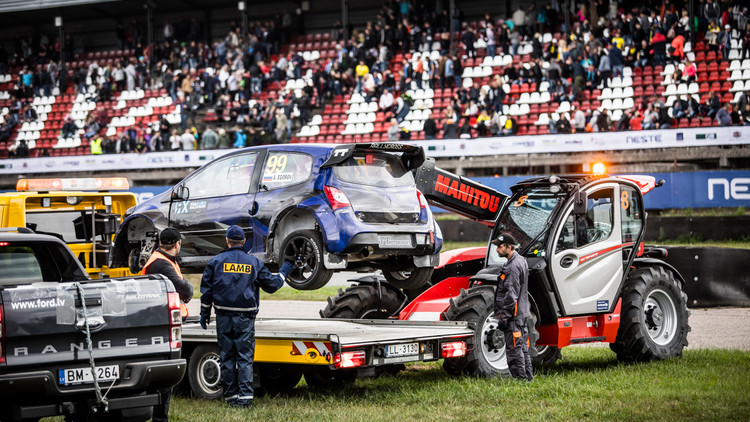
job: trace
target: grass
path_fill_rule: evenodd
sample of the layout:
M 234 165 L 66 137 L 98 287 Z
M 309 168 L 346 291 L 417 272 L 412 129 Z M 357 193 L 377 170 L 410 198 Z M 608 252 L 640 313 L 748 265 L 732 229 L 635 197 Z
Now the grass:
M 718 217 L 737 216 L 750 215 L 750 209 L 740 206 L 741 207 L 725 208 L 699 208 L 693 209 L 689 208 L 683 209 L 670 209 L 654 211 L 654 215 L 659 215 L 665 217 L 672 217 L 677 216 L 681 217 L 702 216 Z
M 317 391 L 307 387 L 303 382 L 288 394 L 274 397 L 263 396 L 255 399 L 256 408 L 248 410 L 230 409 L 220 401 L 209 402 L 181 397 L 173 397 L 169 420 L 178 421 L 244 421 L 248 420 L 291 421 L 396 421 L 419 420 L 462 421 L 468 420 L 563 421 L 593 420 L 622 421 L 657 420 L 663 421 L 750 420 L 750 352 L 712 349 L 687 350 L 682 358 L 644 364 L 621 364 L 606 347 L 575 347 L 562 350 L 565 358 L 552 368 L 541 371 L 532 383 L 498 379 L 453 378 L 443 371 L 438 363 L 412 365 L 394 377 L 358 380 L 354 385 L 340 391 Z

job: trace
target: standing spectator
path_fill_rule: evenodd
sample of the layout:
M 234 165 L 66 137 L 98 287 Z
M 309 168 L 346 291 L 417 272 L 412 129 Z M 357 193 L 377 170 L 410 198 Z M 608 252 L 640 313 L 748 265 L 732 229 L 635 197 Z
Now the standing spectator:
M 180 136 L 180 140 L 181 150 L 185 151 L 194 150 L 195 140 L 194 136 L 189 129 L 186 129 L 182 135 Z
M 228 149 L 232 147 L 232 142 L 225 128 L 221 127 L 223 128 L 219 128 L 218 137 L 218 148 L 221 149 Z
M 618 46 L 618 45 L 613 43 L 608 52 L 608 56 L 613 77 L 622 77 L 623 73 L 624 65 L 622 51 Z
M 282 286 L 287 275 L 295 269 L 291 262 L 284 262 L 277 275 L 273 275 L 259 259 L 245 252 L 242 245 L 246 242 L 244 230 L 237 226 L 230 226 L 226 233 L 226 243 L 228 248 L 210 260 L 204 271 L 201 281 L 201 310 L 200 325 L 205 330 L 210 322 L 211 308 L 216 310 L 216 329 L 221 361 L 221 374 L 220 378 L 224 397 L 230 406 L 244 408 L 251 407 L 254 398 L 253 381 L 253 361 L 255 345 L 255 318 L 258 312 L 260 287 L 269 294 L 275 292 Z M 238 267 L 242 270 L 230 270 Z
M 246 135 L 242 129 L 236 126 L 235 131 L 235 139 L 233 145 L 234 148 L 244 148 L 246 145 L 247 136 Z
M 276 120 L 274 132 L 275 138 L 278 143 L 283 143 L 286 141 L 287 123 L 287 116 L 285 115 L 283 107 L 279 107 L 276 111 Z
M 181 146 L 181 138 L 179 134 L 178 133 L 177 129 L 173 129 L 171 135 L 169 139 L 170 150 L 175 151 L 176 151 L 180 150 Z
M 390 141 L 395 141 L 399 140 L 399 134 L 400 130 L 397 119 L 395 118 L 391 118 L 390 120 L 390 124 L 387 130 L 387 134 L 389 142 Z
M 438 130 L 437 125 L 431 113 L 428 118 L 425 120 L 423 128 L 425 139 L 428 140 L 436 139 L 437 134 Z
M 716 112 L 716 117 L 715 119 L 718 125 L 723 126 L 730 126 L 732 123 L 732 118 L 731 116 L 732 108 L 731 104 L 727 103 Z
M 579 108 L 572 106 L 570 111 L 574 111 L 574 117 L 573 121 L 574 121 L 573 127 L 577 133 L 581 133 L 585 131 L 586 123 L 586 117 L 584 111 Z
M 486 25 L 485 32 L 485 37 L 487 48 L 487 55 L 490 57 L 494 57 L 496 53 L 496 43 L 497 43 L 493 25 L 491 21 L 488 21 Z
M 218 135 L 211 127 L 207 127 L 207 129 L 203 133 L 201 137 L 200 149 L 207 150 L 216 149 L 218 144 Z
M 666 39 L 660 30 L 656 30 L 652 38 L 650 47 L 653 52 L 653 56 L 654 64 L 658 66 L 666 66 Z
M 476 51 L 474 45 L 474 41 L 476 40 L 476 36 L 473 29 L 468 26 L 461 36 L 461 40 L 464 46 L 467 57 L 472 58 L 476 56 Z

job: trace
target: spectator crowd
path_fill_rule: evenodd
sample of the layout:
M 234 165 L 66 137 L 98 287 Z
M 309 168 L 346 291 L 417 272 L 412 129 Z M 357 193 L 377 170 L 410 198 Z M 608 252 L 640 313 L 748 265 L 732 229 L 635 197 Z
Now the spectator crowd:
M 10 140 L 17 125 L 37 119 L 29 103 L 34 97 L 83 93 L 101 103 L 112 100 L 122 90 L 148 89 L 165 92 L 179 111 L 180 123 L 173 125 L 164 115 L 154 122 L 128 127 L 106 137 L 107 110 L 92 110 L 80 128 L 68 118 L 59 133 L 63 138 L 80 132 L 95 154 L 240 147 L 291 140 L 294 130 L 311 122 L 314 113 L 335 99 L 356 93 L 386 116 L 388 140 L 409 138 L 403 123 L 415 104 L 408 92 L 424 89 L 450 91 L 446 106 L 432 109 L 423 126 L 424 139 L 514 135 L 520 130 L 517 116 L 507 114 L 507 107 L 518 101 L 518 87 L 546 87 L 552 103 L 573 105 L 547 123 L 550 133 L 667 129 L 682 119 L 705 118 L 717 125 L 750 125 L 750 103 L 747 92 L 740 92 L 729 102 L 712 90 L 702 99 L 680 94 L 668 105 L 658 92 L 645 93 L 613 121 L 610 109 L 580 107 L 629 70 L 673 67 L 670 84 L 691 83 L 705 79 L 685 47 L 700 44 L 720 61 L 729 61 L 729 52 L 736 44 L 741 50 L 741 59 L 750 58 L 750 26 L 745 2 L 704 0 L 693 1 L 695 21 L 690 21 L 687 1 L 638 2 L 593 0 L 573 2 L 568 28 L 560 1 L 523 5 L 504 18 L 489 12 L 481 20 L 467 21 L 459 10 L 430 10 L 424 1 L 386 1 L 374 19 L 361 28 L 348 28 L 351 36 L 345 39 L 341 22 L 336 22 L 326 39 L 331 39 L 332 53 L 313 61 L 297 49 L 292 36 L 291 17 L 286 10 L 270 20 L 250 22 L 246 37 L 236 21 L 224 38 L 205 43 L 205 23 L 194 19 L 164 23 L 153 47 L 146 45 L 144 27 L 136 20 L 116 26 L 119 57 L 104 59 L 84 50 L 81 40 L 68 34 L 62 42 L 43 33 L 18 34 L 11 51 L 0 43 L 0 74 L 11 73 L 15 78 L 7 84 L 12 99 L 0 127 L 0 143 Z M 523 56 L 524 60 L 505 62 L 481 83 L 478 77 L 466 83 L 464 68 L 480 62 L 484 56 Z M 11 152 L 19 156 L 28 155 L 28 146 L 18 143 Z M 67 59 L 68 73 L 60 67 L 61 50 Z M 295 89 L 290 82 L 302 79 L 306 82 Z M 450 30 L 457 36 L 452 46 Z

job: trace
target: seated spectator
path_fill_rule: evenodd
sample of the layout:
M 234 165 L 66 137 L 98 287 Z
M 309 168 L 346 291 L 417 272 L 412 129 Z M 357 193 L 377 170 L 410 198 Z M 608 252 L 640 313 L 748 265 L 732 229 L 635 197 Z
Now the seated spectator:
M 443 126 L 443 139 L 454 139 L 458 137 L 458 117 L 456 113 L 452 107 L 448 107 L 445 112 L 445 120 Z
M 685 95 L 680 98 L 679 97 L 672 103 L 672 116 L 678 119 L 688 116 L 687 115 L 688 102 L 684 99 Z
M 643 115 L 637 110 L 633 110 L 632 112 L 632 116 L 630 120 L 630 129 L 633 130 L 642 130 L 642 125 Z
M 573 113 L 573 127 L 576 132 L 584 132 L 586 124 L 586 117 L 584 111 L 579 108 L 575 106 L 571 106 L 571 111 L 575 112 Z
M 516 120 L 510 116 L 508 116 L 503 127 L 501 132 L 503 136 L 508 136 L 516 134 L 518 131 L 518 126 Z
M 717 111 L 715 119 L 718 125 L 723 126 L 731 126 L 732 122 L 731 112 L 732 108 L 731 104 L 727 103 Z
M 721 102 L 715 91 L 711 90 L 704 104 L 701 104 L 700 109 L 702 115 L 708 117 L 713 118 L 718 111 L 721 107 Z
M 566 112 L 565 114 L 561 115 L 559 120 L 555 124 L 556 133 L 565 134 L 572 133 L 572 129 L 571 124 L 569 120 L 569 116 Z
M 476 120 L 476 128 L 478 136 L 483 137 L 488 135 L 489 131 L 490 121 L 490 117 L 486 109 L 482 109 L 479 115 Z
M 17 158 L 27 158 L 29 155 L 29 148 L 26 140 L 22 139 L 16 148 L 14 157 Z
M 463 120 L 463 124 L 460 126 L 459 131 L 459 138 L 464 139 L 470 139 L 472 138 L 471 127 L 469 118 L 464 118 Z
M 73 137 L 77 133 L 79 128 L 73 120 L 72 117 L 68 116 L 65 123 L 62 128 L 61 133 L 62 137 L 69 138 Z
M 746 103 L 744 108 L 739 111 L 740 119 L 740 124 L 746 126 L 750 126 L 750 103 Z
M 655 112 L 653 104 L 649 104 L 646 110 L 643 115 L 643 118 L 641 124 L 643 130 L 655 129 L 659 117 L 657 113 Z

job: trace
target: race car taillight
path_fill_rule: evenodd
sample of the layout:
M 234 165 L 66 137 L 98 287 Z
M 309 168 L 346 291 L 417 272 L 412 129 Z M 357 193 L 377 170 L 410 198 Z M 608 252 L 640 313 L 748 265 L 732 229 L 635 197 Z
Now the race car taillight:
M 170 349 L 174 351 L 179 351 L 181 347 L 181 333 L 182 323 L 181 306 L 179 294 L 175 292 L 169 292 L 168 295 L 169 319 L 170 327 Z
M 345 194 L 337 188 L 329 186 L 325 186 L 324 191 L 334 211 L 338 209 L 351 206 L 351 204 L 349 200 Z
M 420 206 L 420 209 L 424 209 L 428 207 L 429 204 L 423 194 L 418 190 L 417 191 L 417 195 Z
M 353 351 L 347 352 L 337 353 L 334 357 L 334 366 L 337 368 L 350 368 L 362 366 L 366 363 L 366 355 L 365 351 Z
M 444 343 L 441 346 L 441 356 L 444 358 L 448 358 L 461 357 L 466 355 L 466 343 L 462 341 L 458 341 L 454 342 Z
M 5 358 L 4 337 L 4 322 L 3 313 L 4 309 L 2 304 L 0 304 L 0 364 L 4 364 L 6 360 Z

